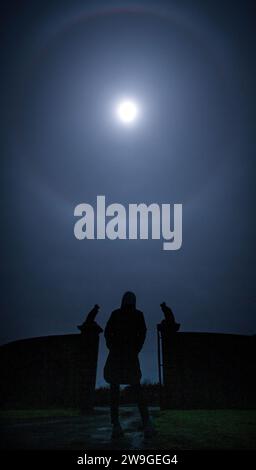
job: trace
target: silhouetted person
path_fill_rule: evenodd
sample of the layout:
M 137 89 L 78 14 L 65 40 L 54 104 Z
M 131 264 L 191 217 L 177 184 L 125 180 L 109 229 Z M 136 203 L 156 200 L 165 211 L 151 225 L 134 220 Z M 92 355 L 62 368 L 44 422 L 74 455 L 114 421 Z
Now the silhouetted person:
M 130 292 L 126 292 L 123 296 L 121 304 L 121 308 L 113 311 L 107 323 L 104 334 L 109 353 L 104 370 L 104 378 L 110 384 L 111 398 L 111 422 L 113 426 L 112 435 L 113 438 L 120 437 L 124 434 L 119 422 L 119 406 L 120 384 L 130 384 L 136 399 L 143 423 L 145 437 L 151 437 L 155 432 L 149 418 L 148 408 L 145 402 L 140 382 L 141 377 L 141 373 L 138 355 L 141 350 L 145 340 L 146 334 L 146 326 L 143 313 L 136 309 L 136 297 L 134 293 Z

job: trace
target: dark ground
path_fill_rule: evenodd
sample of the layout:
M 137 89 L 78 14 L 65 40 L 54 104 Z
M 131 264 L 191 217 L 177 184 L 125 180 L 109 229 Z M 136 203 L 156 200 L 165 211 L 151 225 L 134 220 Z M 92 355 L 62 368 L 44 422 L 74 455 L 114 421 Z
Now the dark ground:
M 80 416 L 77 410 L 26 410 L 1 412 L 1 449 L 66 449 L 79 450 L 102 449 L 106 450 L 111 449 L 129 450 L 144 449 L 240 449 L 256 449 L 256 410 L 173 410 L 161 411 L 156 407 L 151 407 L 151 414 L 158 432 L 157 437 L 151 440 L 145 441 L 143 435 L 139 416 L 136 408 L 132 406 L 121 406 L 121 422 L 125 432 L 125 437 L 117 441 L 111 441 L 111 427 L 109 419 L 109 411 L 107 407 L 97 407 L 91 415 Z
M 153 442 L 144 442 L 140 421 L 137 409 L 128 406 L 126 407 L 121 407 L 121 419 L 122 425 L 125 431 L 125 437 L 118 441 L 113 442 L 110 438 L 111 434 L 111 428 L 109 416 L 109 409 L 106 407 L 96 408 L 93 414 L 86 416 L 80 416 L 75 412 L 70 414 L 70 416 L 48 416 L 32 417 L 23 418 L 21 412 L 19 418 L 15 418 L 15 414 L 9 414 L 9 417 L 2 419 L 1 430 L 1 448 L 36 449 L 127 449 L 134 449 L 151 448 Z M 151 412 L 152 416 L 156 416 L 158 408 L 151 408 Z

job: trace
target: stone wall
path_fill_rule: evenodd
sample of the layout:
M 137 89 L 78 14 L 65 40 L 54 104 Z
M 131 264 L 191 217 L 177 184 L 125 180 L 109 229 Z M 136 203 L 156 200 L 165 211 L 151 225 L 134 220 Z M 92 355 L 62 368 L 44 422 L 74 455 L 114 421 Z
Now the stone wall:
M 0 347 L 0 370 L 1 376 L 0 399 L 1 408 L 26 407 L 78 407 L 85 410 L 92 407 L 95 386 L 99 339 L 98 335 L 74 334 L 70 335 L 53 336 L 34 338 L 12 342 Z
M 255 408 L 256 389 L 255 384 L 255 336 L 248 336 L 225 334 L 197 333 L 180 333 L 170 334 L 162 332 L 163 388 L 161 402 L 163 408 L 179 408 L 183 409 L 196 408 Z

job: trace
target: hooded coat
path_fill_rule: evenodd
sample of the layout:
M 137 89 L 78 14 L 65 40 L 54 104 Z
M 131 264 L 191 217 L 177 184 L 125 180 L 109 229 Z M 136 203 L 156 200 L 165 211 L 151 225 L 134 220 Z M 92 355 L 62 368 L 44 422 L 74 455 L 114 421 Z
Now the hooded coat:
M 119 384 L 135 384 L 140 382 L 141 374 L 140 365 L 138 355 L 144 343 L 146 335 L 146 326 L 143 313 L 136 309 L 136 298 L 133 293 L 128 292 L 123 296 L 121 308 L 113 311 L 107 323 L 104 334 L 109 353 L 104 369 L 104 378 L 108 383 Z

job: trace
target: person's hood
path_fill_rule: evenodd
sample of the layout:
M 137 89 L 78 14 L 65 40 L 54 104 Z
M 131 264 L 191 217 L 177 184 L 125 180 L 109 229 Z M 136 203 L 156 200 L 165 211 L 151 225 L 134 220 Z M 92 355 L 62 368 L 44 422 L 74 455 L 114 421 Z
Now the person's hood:
M 121 309 L 125 309 L 127 307 L 133 307 L 135 310 L 136 306 L 136 295 L 132 292 L 128 291 L 123 295 L 121 305 Z

